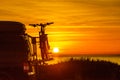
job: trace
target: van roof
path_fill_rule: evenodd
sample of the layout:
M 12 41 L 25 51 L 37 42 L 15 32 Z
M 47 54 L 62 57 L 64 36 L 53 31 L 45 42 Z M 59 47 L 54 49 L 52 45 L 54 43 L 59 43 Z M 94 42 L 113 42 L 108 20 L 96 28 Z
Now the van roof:
M 21 34 L 25 33 L 25 31 L 26 29 L 24 24 L 20 22 L 12 21 L 0 21 L 0 33 L 12 33 Z

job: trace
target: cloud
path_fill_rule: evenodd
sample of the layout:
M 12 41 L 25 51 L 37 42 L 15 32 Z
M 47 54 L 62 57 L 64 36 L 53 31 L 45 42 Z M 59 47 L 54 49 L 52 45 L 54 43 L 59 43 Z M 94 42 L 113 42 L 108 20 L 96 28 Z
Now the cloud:
M 66 25 L 64 26 L 73 25 L 80 25 L 82 24 L 80 23 L 85 23 L 81 25 L 85 25 L 91 26 L 89 25 L 95 25 L 95 21 L 97 26 L 98 25 L 102 24 L 105 25 L 112 24 L 111 21 L 107 21 L 106 18 L 110 19 L 113 18 L 115 18 L 112 20 L 115 20 L 113 24 L 118 25 L 119 25 L 117 19 L 120 18 L 120 12 L 119 10 L 120 6 L 116 4 L 118 4 L 119 0 L 96 0 L 65 0 L 67 1 L 61 0 L 41 0 L 31 0 L 27 1 L 21 0 L 16 1 L 12 0 L 7 0 L 9 1 L 3 1 L 0 3 L 1 7 L 0 9 L 2 10 L 1 13 L 2 18 L 6 17 L 7 14 L 8 18 L 10 15 L 12 20 L 12 17 L 16 17 L 16 20 L 21 20 L 20 18 L 24 19 L 24 21 L 22 20 L 26 24 L 30 22 L 30 23 L 33 22 L 33 23 L 38 21 L 42 22 L 43 21 L 54 21 L 57 23 L 54 25 Z M 96 22 L 99 21 L 101 22 Z M 107 23 L 109 24 L 104 24 Z M 28 21 L 29 20 L 31 21 Z M 105 22 L 106 21 L 108 22 Z

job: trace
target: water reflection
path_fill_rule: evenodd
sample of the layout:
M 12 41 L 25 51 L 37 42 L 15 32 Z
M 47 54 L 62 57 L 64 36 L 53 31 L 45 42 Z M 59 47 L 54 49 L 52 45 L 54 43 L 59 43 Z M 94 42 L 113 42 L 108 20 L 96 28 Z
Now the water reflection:
M 118 56 L 113 57 L 115 56 L 109 56 L 111 57 L 107 56 L 104 57 L 103 55 L 103 57 L 99 56 L 94 57 L 96 56 L 83 56 L 71 57 L 73 56 L 66 57 L 62 57 L 58 56 L 60 57 L 54 57 L 54 59 L 50 61 L 46 62 L 50 65 L 51 64 L 55 64 L 63 62 L 68 61 L 72 58 L 75 59 L 81 59 L 84 58 L 85 59 L 96 60 L 94 61 L 101 60 L 107 61 L 118 64 L 119 66 L 120 64 L 120 57 Z

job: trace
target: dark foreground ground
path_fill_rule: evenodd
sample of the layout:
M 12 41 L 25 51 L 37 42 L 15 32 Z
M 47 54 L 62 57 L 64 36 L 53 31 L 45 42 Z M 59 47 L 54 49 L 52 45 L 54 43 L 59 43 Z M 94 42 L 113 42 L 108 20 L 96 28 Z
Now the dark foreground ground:
M 52 65 L 48 65 L 40 66 L 39 73 L 40 71 L 39 75 L 39 79 L 44 80 L 120 80 L 120 66 L 116 64 L 110 62 L 102 61 L 95 61 L 88 59 L 82 59 L 78 60 L 70 59 L 70 60 L 66 62 L 62 62 L 57 64 Z

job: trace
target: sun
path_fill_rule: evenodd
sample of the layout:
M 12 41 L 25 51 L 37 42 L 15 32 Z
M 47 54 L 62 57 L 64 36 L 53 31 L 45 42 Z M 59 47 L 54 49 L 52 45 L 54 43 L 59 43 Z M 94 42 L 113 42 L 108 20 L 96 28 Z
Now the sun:
M 59 48 L 55 47 L 54 49 L 53 47 L 53 51 L 54 53 L 58 53 L 59 52 Z

